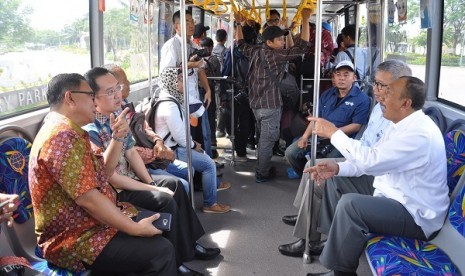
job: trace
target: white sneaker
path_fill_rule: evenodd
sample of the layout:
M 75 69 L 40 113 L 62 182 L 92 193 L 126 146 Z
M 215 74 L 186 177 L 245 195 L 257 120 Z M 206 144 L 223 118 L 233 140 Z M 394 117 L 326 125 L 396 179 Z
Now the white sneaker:
M 250 160 L 245 156 L 241 157 L 236 155 L 235 157 L 235 161 L 238 162 L 247 162 Z M 225 158 L 223 159 L 230 161 L 232 161 L 232 155 L 228 155 L 223 157 Z

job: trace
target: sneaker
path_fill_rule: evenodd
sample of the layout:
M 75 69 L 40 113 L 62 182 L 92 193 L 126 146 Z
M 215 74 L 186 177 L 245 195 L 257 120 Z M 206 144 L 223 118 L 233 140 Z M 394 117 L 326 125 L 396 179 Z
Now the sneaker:
M 221 182 L 219 188 L 218 186 L 217 191 L 227 190 L 227 189 L 231 188 L 231 184 L 227 182 Z
M 216 168 L 219 169 L 224 168 L 225 164 L 224 166 L 224 163 L 222 163 L 215 161 Z
M 237 156 L 236 154 L 235 159 L 235 161 L 238 162 L 246 162 L 250 160 L 246 157 L 248 156 Z M 232 155 L 228 155 L 224 156 L 224 159 L 228 161 L 232 161 Z
M 302 177 L 292 168 L 287 168 L 287 174 L 289 179 L 299 179 Z
M 216 130 L 216 137 L 221 138 L 226 136 L 226 133 L 222 131 L 218 130 L 217 132 Z
M 205 213 L 215 213 L 217 214 L 226 213 L 230 211 L 230 206 L 228 205 L 217 203 L 215 203 L 215 204 L 209 207 L 203 207 L 202 211 Z
M 257 172 L 255 174 L 255 182 L 258 183 L 263 183 L 268 181 L 276 177 L 276 169 L 275 167 L 271 167 L 269 171 L 269 172 L 268 176 L 264 176 L 261 174 Z

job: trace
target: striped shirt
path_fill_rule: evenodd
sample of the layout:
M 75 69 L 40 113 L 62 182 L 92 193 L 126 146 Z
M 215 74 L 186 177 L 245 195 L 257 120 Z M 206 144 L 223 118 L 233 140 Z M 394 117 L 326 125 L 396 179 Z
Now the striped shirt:
M 252 109 L 274 109 L 282 107 L 282 101 L 276 81 L 270 78 L 282 78 L 283 67 L 290 61 L 301 56 L 308 51 L 309 46 L 308 42 L 300 39 L 296 41 L 295 46 L 288 49 L 274 49 L 266 46 L 247 44 L 243 39 L 238 42 L 239 49 L 251 62 L 251 68 L 248 75 L 249 97 L 250 105 Z M 269 68 L 272 74 L 269 74 L 261 62 L 259 51 L 263 52 L 264 61 L 269 64 Z

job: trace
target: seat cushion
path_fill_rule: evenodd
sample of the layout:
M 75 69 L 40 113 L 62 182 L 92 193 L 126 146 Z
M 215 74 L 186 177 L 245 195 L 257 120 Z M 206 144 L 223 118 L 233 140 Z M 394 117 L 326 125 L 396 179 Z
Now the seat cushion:
M 23 223 L 31 217 L 33 212 L 31 198 L 29 191 L 28 180 L 28 163 L 30 151 L 32 144 L 23 138 L 14 137 L 16 138 L 9 138 L 0 144 L 0 192 L 8 194 L 18 194 L 20 197 L 20 204 L 17 209 L 13 214 L 14 221 L 18 223 Z
M 436 246 L 425 241 L 418 240 L 385 235 L 373 235 L 368 241 L 366 250 L 368 261 L 373 271 L 377 275 L 459 275 L 459 271 L 444 252 Z
M 44 260 L 45 261 L 32 263 L 32 268 L 46 275 L 61 276 L 81 276 L 90 275 L 90 271 L 76 272 L 72 272 L 55 266 L 51 264 Z

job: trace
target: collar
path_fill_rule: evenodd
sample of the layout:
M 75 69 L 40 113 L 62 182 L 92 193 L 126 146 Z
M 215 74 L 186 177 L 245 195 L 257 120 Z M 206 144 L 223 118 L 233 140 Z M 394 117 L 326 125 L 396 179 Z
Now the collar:
M 410 127 L 410 123 L 415 121 L 419 119 L 424 114 L 422 110 L 418 110 L 416 111 L 404 118 L 402 120 L 395 124 L 393 123 L 392 125 L 393 129 L 401 129 L 408 128 Z
M 57 121 L 62 122 L 69 126 L 74 130 L 80 135 L 83 136 L 87 135 L 87 132 L 70 119 L 62 114 L 54 111 L 52 111 L 47 115 L 46 120 Z
M 104 125 L 109 119 L 110 118 L 105 115 L 101 113 L 97 112 L 96 113 L 96 119 L 100 124 Z

